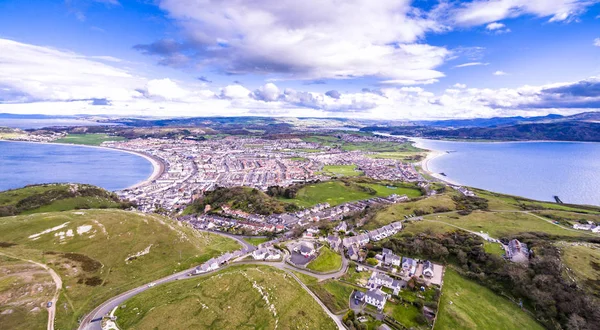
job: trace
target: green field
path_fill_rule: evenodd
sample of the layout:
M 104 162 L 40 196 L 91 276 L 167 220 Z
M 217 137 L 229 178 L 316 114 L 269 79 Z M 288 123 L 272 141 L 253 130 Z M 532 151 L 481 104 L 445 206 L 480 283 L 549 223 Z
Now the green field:
M 405 162 L 418 162 L 425 158 L 426 154 L 427 153 L 415 151 L 409 151 L 405 152 L 383 152 L 372 154 L 366 155 L 367 157 L 377 159 L 388 159 L 399 160 Z
M 102 144 L 102 142 L 111 141 L 122 141 L 127 140 L 123 137 L 117 136 L 112 136 L 105 134 L 70 134 L 53 142 L 57 143 L 78 144 L 83 145 L 98 146 Z
M 290 202 L 303 207 L 310 207 L 320 203 L 328 203 L 333 206 L 338 205 L 343 203 L 379 197 L 386 197 L 392 194 L 398 194 L 409 193 L 412 195 L 420 194 L 419 190 L 409 188 L 387 189 L 384 185 L 377 189 L 372 187 L 376 184 L 366 184 L 350 183 L 346 184 L 340 181 L 329 181 L 320 183 L 308 185 L 300 189 L 294 199 L 289 199 L 281 198 L 282 201 Z M 374 188 L 376 194 L 371 194 L 366 191 L 369 189 L 361 189 L 360 185 Z
M 338 177 L 342 177 L 346 176 L 349 177 L 356 176 L 360 176 L 364 174 L 363 172 L 357 170 L 357 165 L 327 165 L 323 167 L 321 174 L 329 176 Z
M 115 210 L 82 210 L 67 212 L 36 214 L 32 215 L 0 218 L 0 242 L 17 244 L 11 247 L 1 248 L 2 252 L 13 256 L 22 257 L 48 264 L 63 278 L 63 288 L 58 302 L 56 328 L 60 329 L 75 328 L 78 319 L 99 304 L 109 298 L 127 290 L 179 271 L 190 268 L 216 255 L 239 248 L 238 242 L 217 235 L 202 233 L 160 216 Z
M 265 237 L 245 237 L 247 238 L 243 238 L 243 240 L 255 246 L 257 246 L 270 240 L 269 238 Z
M 307 265 L 308 269 L 318 272 L 325 272 L 336 271 L 340 269 L 342 264 L 342 259 L 341 255 L 333 251 L 329 247 L 323 246 L 319 251 L 319 255 L 312 261 Z
M 497 295 L 490 290 L 476 283 L 466 279 L 450 268 L 448 268 L 445 273 L 439 312 L 435 326 L 435 330 L 456 329 L 484 329 L 497 330 L 504 329 L 508 330 L 517 329 L 544 329 L 534 319 L 512 302 L 507 299 Z
M 0 328 L 14 330 L 45 329 L 48 319 L 48 315 L 45 304 L 52 299 L 56 288 L 51 276 L 42 268 L 34 264 L 10 258 L 0 255 Z M 4 250 L 0 248 L 0 253 Z
M 118 322 L 120 329 L 296 329 L 335 329 L 335 324 L 307 292 L 288 274 L 270 266 L 233 266 L 212 275 L 174 282 L 151 289 L 133 298 L 125 303 L 125 307 L 117 310 Z
M 585 245 L 576 245 L 565 243 L 560 245 L 562 253 L 562 261 L 569 269 L 569 273 L 573 275 L 579 284 L 586 288 L 595 295 L 600 295 L 600 245 L 587 244 Z
M 419 314 L 421 314 L 420 310 L 412 304 L 406 303 L 400 303 L 395 305 L 390 302 L 387 302 L 384 308 L 384 312 L 408 328 L 420 329 L 422 327 L 424 330 L 426 327 L 417 323 L 416 319 Z

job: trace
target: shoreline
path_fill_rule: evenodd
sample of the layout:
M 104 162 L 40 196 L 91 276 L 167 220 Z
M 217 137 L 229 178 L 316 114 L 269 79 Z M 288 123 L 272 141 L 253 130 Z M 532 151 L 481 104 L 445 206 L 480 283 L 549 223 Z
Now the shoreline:
M 447 178 L 438 173 L 433 172 L 429 167 L 429 162 L 435 159 L 447 154 L 447 152 L 445 151 L 433 150 L 427 149 L 427 155 L 425 159 L 420 162 L 421 168 L 425 173 L 440 181 L 444 182 L 451 185 L 455 185 L 462 186 L 462 185 Z
M 61 145 L 64 146 L 72 146 L 90 148 L 94 148 L 106 150 L 110 150 L 122 152 L 132 154 L 143 158 L 147 160 L 153 167 L 153 171 L 148 178 L 128 187 L 114 191 L 122 191 L 136 188 L 141 186 L 146 185 L 159 178 L 165 171 L 166 166 L 163 161 L 154 156 L 137 151 L 130 150 L 124 149 L 100 146 L 87 145 L 64 143 L 45 142 L 29 141 L 8 140 L 0 139 L 0 142 L 27 143 L 36 144 Z

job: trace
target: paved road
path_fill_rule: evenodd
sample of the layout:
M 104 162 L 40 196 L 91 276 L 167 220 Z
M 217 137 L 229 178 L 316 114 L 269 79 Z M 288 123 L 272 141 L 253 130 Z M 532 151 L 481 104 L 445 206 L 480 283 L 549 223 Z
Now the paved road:
M 54 330 L 54 323 L 55 319 L 56 305 L 59 295 L 60 291 L 62 288 L 62 281 L 59 275 L 51 268 L 44 264 L 30 260 L 3 253 L 0 253 L 2 255 L 12 258 L 32 263 L 43 268 L 50 274 L 52 278 L 55 283 L 56 290 L 54 295 L 50 302 L 52 302 L 52 306 L 49 308 L 47 308 L 48 312 L 48 317 L 47 330 Z
M 341 277 L 345 274 L 348 267 L 347 259 L 343 256 L 342 268 L 338 271 L 334 273 L 325 275 L 317 274 L 291 266 L 284 261 L 275 262 L 259 261 L 244 261 L 233 263 L 230 265 L 249 264 L 254 264 L 271 266 L 285 271 L 292 275 L 300 284 L 317 302 L 342 330 L 343 326 L 339 318 L 329 311 L 323 303 L 290 271 L 294 271 L 315 277 L 320 281 L 328 279 Z M 130 290 L 110 299 L 97 307 L 83 319 L 79 326 L 79 330 L 101 330 L 101 321 L 91 322 L 93 320 L 100 319 L 109 314 L 112 310 L 133 297 L 151 288 L 147 283 L 146 285 Z M 190 279 L 189 274 L 193 272 L 195 267 L 152 282 L 156 285 L 160 285 L 178 280 Z M 244 241 L 237 236 L 218 232 L 214 233 L 234 239 L 244 246 L 242 250 L 245 254 L 251 252 L 257 248 Z M 202 276 L 223 270 L 231 266 L 229 265 L 211 272 L 205 273 Z M 284 259 L 288 257 L 286 252 Z

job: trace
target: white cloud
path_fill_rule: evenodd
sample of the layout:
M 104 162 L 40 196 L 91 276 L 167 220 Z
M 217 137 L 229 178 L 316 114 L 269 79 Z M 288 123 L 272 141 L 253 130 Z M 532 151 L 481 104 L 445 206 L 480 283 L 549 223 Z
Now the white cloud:
M 181 43 L 158 42 L 150 45 L 138 45 L 137 48 L 145 53 L 160 56 L 162 64 L 169 64 L 174 56 L 185 56 L 189 61 L 187 65 L 210 65 L 230 73 L 248 73 L 271 74 L 273 78 L 286 79 L 313 79 L 326 78 L 341 79 L 366 76 L 378 77 L 384 80 L 415 83 L 432 81 L 444 76 L 437 68 L 450 53 L 446 48 L 419 43 L 428 31 L 440 31 L 445 28 L 423 12 L 411 6 L 411 0 L 361 0 L 342 2 L 335 0 L 269 0 L 246 2 L 234 0 L 161 0 L 160 7 L 179 23 L 188 39 Z
M 491 23 L 486 26 L 486 29 L 492 31 L 496 30 L 503 29 L 507 26 L 506 25 L 502 23 L 494 22 L 495 23 Z
M 486 26 L 486 30 L 487 30 L 495 34 L 499 34 L 508 33 L 512 31 L 508 28 L 507 28 L 505 24 L 497 22 L 494 22 L 487 25 Z
M 502 76 L 507 75 L 507 73 L 503 71 L 500 70 L 496 71 L 492 74 L 498 76 Z
M 515 88 L 487 89 L 469 88 L 464 84 L 457 83 L 451 88 L 435 93 L 428 91 L 426 87 L 381 85 L 380 89 L 355 92 L 320 93 L 295 90 L 278 86 L 274 83 L 268 83 L 252 92 L 240 84 L 226 86 L 215 92 L 206 89 L 197 81 L 176 81 L 170 78 L 150 79 L 117 67 L 122 63 L 119 59 L 100 57 L 90 57 L 46 47 L 35 46 L 0 39 L 0 48 L 7 51 L 0 52 L 0 113 L 59 114 L 92 114 L 162 116 L 222 116 L 235 115 L 343 117 L 393 119 L 462 118 L 519 115 L 541 115 L 549 112 L 567 114 L 598 108 L 600 104 L 600 80 L 595 78 L 573 83 Z
M 594 41 L 594 46 L 600 47 L 600 38 L 596 38 Z
M 469 63 L 465 63 L 458 65 L 454 66 L 454 68 L 459 68 L 475 66 L 485 66 L 489 65 L 489 63 L 477 62 L 467 62 Z
M 461 3 L 458 7 L 451 10 L 451 20 L 456 24 L 464 26 L 473 26 L 495 22 L 507 18 L 512 18 L 527 15 L 532 15 L 538 17 L 550 17 L 549 22 L 569 21 L 576 18 L 594 4 L 598 2 L 597 0 L 475 0 L 467 3 Z

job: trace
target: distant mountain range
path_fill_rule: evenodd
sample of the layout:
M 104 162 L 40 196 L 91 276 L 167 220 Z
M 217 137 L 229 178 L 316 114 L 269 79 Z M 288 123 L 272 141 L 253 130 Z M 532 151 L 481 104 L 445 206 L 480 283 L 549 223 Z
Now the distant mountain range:
M 588 112 L 569 116 L 552 115 L 541 117 L 514 117 L 481 119 L 461 120 L 427 121 L 415 122 L 413 126 L 372 126 L 360 128 L 362 131 L 377 132 L 387 132 L 393 135 L 399 135 L 430 138 L 501 140 L 544 140 L 600 142 L 600 112 Z

